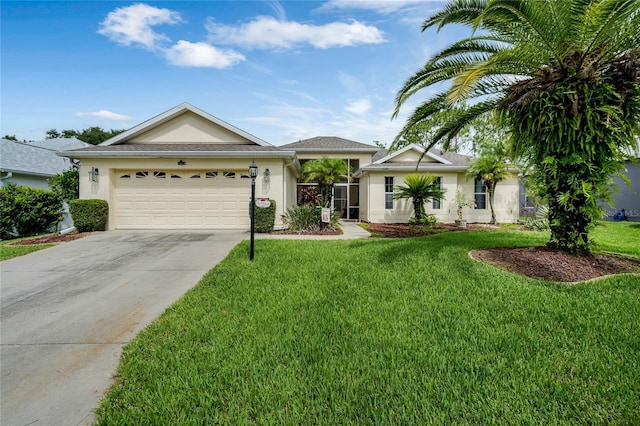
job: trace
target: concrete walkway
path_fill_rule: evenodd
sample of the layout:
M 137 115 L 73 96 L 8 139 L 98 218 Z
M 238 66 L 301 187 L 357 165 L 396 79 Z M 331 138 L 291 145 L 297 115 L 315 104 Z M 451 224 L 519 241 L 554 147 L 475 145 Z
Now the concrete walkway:
M 362 228 L 358 223 L 350 221 L 340 221 L 339 224 L 343 232 L 342 234 L 336 235 L 316 235 L 294 234 L 255 234 L 255 239 L 285 239 L 308 240 L 335 240 L 367 238 L 370 237 L 370 233 Z

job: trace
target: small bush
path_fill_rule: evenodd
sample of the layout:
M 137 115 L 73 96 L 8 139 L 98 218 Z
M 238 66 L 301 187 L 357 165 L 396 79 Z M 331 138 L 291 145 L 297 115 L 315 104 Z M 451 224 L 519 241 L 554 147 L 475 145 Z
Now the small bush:
M 286 213 L 282 216 L 282 220 L 285 227 L 293 231 L 300 232 L 314 232 L 320 230 L 323 226 L 321 219 L 321 208 L 307 204 L 287 209 Z M 330 217 L 330 223 L 324 225 L 327 228 L 335 229 L 339 218 L 333 210 Z
M 549 211 L 547 205 L 540 205 L 537 210 L 534 217 L 522 217 L 519 221 L 519 223 L 532 230 L 538 231 L 542 231 L 549 230 L 550 226 L 548 218 Z
M 19 236 L 30 236 L 43 233 L 54 227 L 61 218 L 62 199 L 52 191 L 22 186 L 8 185 L 0 189 L 0 237 L 5 240 Z
M 95 199 L 69 200 L 70 212 L 76 229 L 80 232 L 102 231 L 106 230 L 108 219 L 108 204 L 105 200 Z
M 62 200 L 71 200 L 79 198 L 79 171 L 75 168 L 72 168 L 60 173 L 49 179 L 49 184 L 54 192 L 58 194 Z
M 268 233 L 273 231 L 274 227 L 275 218 L 276 204 L 275 200 L 269 199 L 270 203 L 270 207 L 263 208 L 256 206 L 255 209 L 255 231 L 261 233 Z M 251 200 L 249 203 L 249 214 L 251 214 Z
M 420 219 L 414 218 L 416 217 L 409 219 L 409 223 L 413 225 L 434 225 L 437 221 L 436 217 L 432 214 L 427 214 Z

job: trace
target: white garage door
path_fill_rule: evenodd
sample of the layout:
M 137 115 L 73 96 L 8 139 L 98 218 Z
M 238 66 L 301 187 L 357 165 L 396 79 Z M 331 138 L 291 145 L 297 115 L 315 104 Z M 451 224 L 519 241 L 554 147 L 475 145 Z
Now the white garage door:
M 190 171 L 141 169 L 115 171 L 115 205 L 116 227 L 120 229 L 170 229 L 174 228 L 195 229 L 247 229 L 251 226 L 248 212 L 251 187 L 250 178 L 245 172 L 230 170 L 200 170 Z

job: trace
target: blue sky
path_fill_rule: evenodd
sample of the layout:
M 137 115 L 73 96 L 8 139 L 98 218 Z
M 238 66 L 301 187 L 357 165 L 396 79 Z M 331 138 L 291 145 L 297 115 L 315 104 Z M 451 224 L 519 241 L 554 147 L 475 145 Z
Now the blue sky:
M 413 0 L 380 1 L 358 0 L 330 0 L 322 2 L 307 1 L 91 2 L 1 2 L 1 135 L 14 134 L 21 140 L 43 140 L 47 129 L 128 128 L 186 101 L 276 146 L 315 136 L 338 136 L 366 143 L 376 140 L 389 144 L 420 97 L 406 104 L 399 118 L 391 121 L 395 95 L 403 83 L 435 52 L 463 35 L 458 28 L 420 32 L 421 23 L 443 4 L 439 1 Z

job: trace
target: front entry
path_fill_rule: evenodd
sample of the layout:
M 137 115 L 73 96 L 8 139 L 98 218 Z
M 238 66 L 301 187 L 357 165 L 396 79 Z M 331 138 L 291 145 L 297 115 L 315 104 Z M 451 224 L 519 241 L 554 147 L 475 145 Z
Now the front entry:
M 333 203 L 333 209 L 340 218 L 345 219 L 359 219 L 359 184 L 337 184 L 334 186 Z

